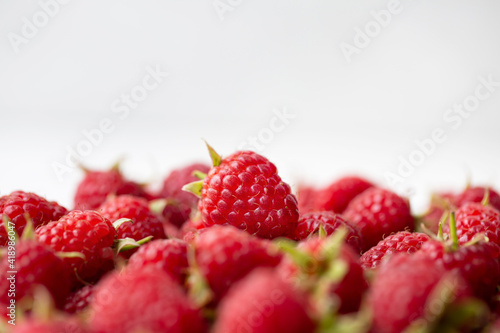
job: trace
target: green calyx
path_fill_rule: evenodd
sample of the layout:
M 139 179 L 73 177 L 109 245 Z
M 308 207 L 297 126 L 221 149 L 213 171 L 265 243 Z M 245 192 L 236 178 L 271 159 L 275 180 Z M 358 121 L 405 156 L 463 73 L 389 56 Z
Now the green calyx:
M 203 180 L 198 180 L 200 181 L 197 181 L 190 183 L 187 184 L 182 187 L 182 190 L 193 194 L 197 196 L 199 198 L 201 198 L 201 194 L 203 186 Z
M 198 170 L 196 170 L 193 172 L 193 176 L 194 176 L 199 179 L 202 180 L 206 178 L 207 176 L 207 174 L 202 172 Z
M 15 225 L 6 217 L 8 216 L 3 215 L 3 221 L 4 227 L 6 231 L 6 234 L 9 235 L 9 239 L 10 241 L 10 236 L 9 232 L 12 231 L 14 232 L 14 241 L 16 244 L 19 238 L 19 237 L 15 228 Z
M 132 238 L 125 238 L 116 240 L 113 247 L 115 250 L 116 254 L 127 251 L 137 248 L 153 239 L 153 236 L 149 236 L 137 241 Z
M 220 165 L 222 161 L 222 157 L 205 141 L 205 143 L 209 152 L 212 162 L 212 165 L 215 167 Z
M 134 223 L 134 221 L 128 218 L 122 218 L 113 222 L 112 224 L 115 230 L 119 230 L 117 229 L 123 224 L 127 222 Z
M 83 253 L 75 251 L 73 252 L 66 252 L 60 251 L 62 252 L 56 252 L 56 256 L 62 259 L 69 258 L 67 259 L 75 258 L 79 258 L 83 260 L 86 260 L 86 256 Z
M 454 251 L 458 249 L 459 247 L 459 243 L 457 234 L 456 221 L 455 216 L 455 212 L 451 212 L 450 215 L 450 237 L 452 242 L 451 247 L 452 250 Z
M 193 301 L 199 308 L 203 307 L 211 302 L 214 296 L 213 292 L 210 287 L 205 277 L 202 273 L 197 263 L 196 258 L 195 249 L 190 245 L 188 249 L 189 277 L 187 282 L 188 288 L 188 292 L 189 296 Z
M 479 328 L 487 320 L 489 313 L 487 305 L 483 302 L 475 298 L 471 298 L 457 299 L 457 293 L 459 293 L 460 281 L 453 273 L 446 274 L 433 290 L 427 299 L 424 310 L 423 317 L 416 320 L 403 332 L 408 333 L 421 333 L 444 332 L 457 332 L 464 328 L 468 331 Z
M 186 184 L 182 188 L 182 190 L 193 194 L 199 198 L 201 198 L 201 194 L 203 186 L 203 181 L 208 175 L 200 171 L 197 170 L 193 172 L 194 176 L 200 180 Z M 213 167 L 219 166 L 222 162 L 222 157 L 205 141 L 204 141 L 208 150 L 209 154 L 211 158 Z
M 485 188 L 485 193 L 483 198 L 481 202 L 482 205 L 484 206 L 488 206 L 489 204 L 490 196 L 490 192 L 489 188 Z

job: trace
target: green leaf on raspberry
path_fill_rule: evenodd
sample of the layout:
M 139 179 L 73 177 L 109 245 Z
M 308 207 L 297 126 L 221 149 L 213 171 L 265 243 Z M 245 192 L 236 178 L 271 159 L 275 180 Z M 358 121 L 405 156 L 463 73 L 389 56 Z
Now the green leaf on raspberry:
M 116 254 L 137 248 L 153 239 L 153 236 L 149 236 L 137 241 L 132 238 L 125 238 L 116 240 L 114 245 L 115 251 Z
M 194 176 L 199 179 L 202 180 L 206 178 L 207 176 L 207 174 L 198 170 L 196 170 L 193 172 L 193 176 Z
M 203 186 L 203 181 L 201 180 L 199 181 L 197 181 L 184 185 L 182 188 L 183 191 L 189 192 L 195 195 L 200 198 Z
M 134 221 L 128 218 L 120 218 L 112 223 L 113 226 L 115 230 L 119 230 L 117 229 L 123 224 L 127 222 L 134 223 Z
M 213 298 L 213 292 L 210 287 L 205 277 L 202 273 L 196 261 L 195 249 L 191 246 L 189 246 L 188 251 L 189 275 L 187 283 L 188 287 L 188 292 L 190 297 L 197 306 L 201 308 L 209 303 Z
M 20 238 L 22 240 L 34 240 L 35 238 L 35 234 L 34 229 L 33 222 L 29 214 L 25 213 L 25 216 L 26 224 L 22 234 Z
M 455 212 L 451 212 L 450 215 L 450 235 L 452 242 L 452 250 L 457 250 L 459 246 L 459 243 L 457 234 L 456 221 L 455 216 Z
M 487 206 L 489 205 L 490 197 L 490 191 L 488 187 L 485 188 L 485 193 L 483 198 L 481 202 L 481 203 L 483 206 Z
M 69 258 L 79 258 L 83 260 L 86 260 L 86 256 L 82 253 L 77 251 L 72 252 L 68 252 L 58 251 L 60 252 L 56 252 L 57 257 L 62 258 L 60 259 Z
M 220 165 L 222 161 L 222 157 L 205 141 L 205 143 L 209 152 L 210 156 L 212 160 L 212 165 L 215 167 Z

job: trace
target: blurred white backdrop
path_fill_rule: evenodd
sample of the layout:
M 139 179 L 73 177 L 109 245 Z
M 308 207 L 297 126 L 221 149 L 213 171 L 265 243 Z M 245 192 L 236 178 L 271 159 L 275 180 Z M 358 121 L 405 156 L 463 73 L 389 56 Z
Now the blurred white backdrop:
M 224 156 L 241 147 L 252 148 L 274 162 L 285 180 L 293 185 L 303 182 L 325 184 L 345 173 L 359 173 L 409 196 L 417 212 L 425 207 L 430 190 L 463 188 L 470 177 L 473 183 L 500 186 L 500 130 L 500 1 L 304 1 L 224 0 L 188 1 L 127 1 L 65 0 L 0 1 L 0 94 L 1 134 L 0 195 L 16 189 L 30 190 L 71 207 L 73 192 L 83 173 L 66 161 L 70 150 L 80 154 L 82 163 L 90 168 L 106 169 L 122 156 L 125 175 L 142 182 L 158 182 L 170 169 L 192 161 L 209 161 L 202 139 L 206 139 Z M 397 177 L 397 184 L 386 181 L 388 173 Z

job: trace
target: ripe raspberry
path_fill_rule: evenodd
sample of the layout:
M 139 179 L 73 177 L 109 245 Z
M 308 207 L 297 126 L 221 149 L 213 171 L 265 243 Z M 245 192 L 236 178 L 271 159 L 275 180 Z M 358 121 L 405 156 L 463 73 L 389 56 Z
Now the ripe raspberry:
M 481 203 L 484 198 L 486 194 L 486 187 L 470 187 L 465 190 L 460 194 L 455 197 L 453 202 L 456 207 L 459 208 L 466 203 Z M 488 203 L 493 207 L 498 210 L 500 210 L 500 195 L 494 190 L 488 187 Z
M 497 286 L 500 282 L 500 248 L 497 244 L 491 243 L 478 243 L 467 246 L 462 246 L 455 250 L 447 249 L 444 243 L 437 241 L 427 241 L 416 255 L 430 258 L 448 271 L 458 270 L 463 279 L 470 285 L 476 296 L 488 301 L 495 294 Z
M 481 234 L 488 238 L 489 241 L 500 245 L 500 212 L 493 207 L 485 206 L 479 203 L 466 203 L 459 208 L 456 212 L 456 220 L 457 234 L 460 244 L 464 244 L 470 241 L 475 237 Z M 445 232 L 449 230 L 449 225 L 444 228 Z
M 86 258 L 64 258 L 63 260 L 72 271 L 75 270 L 79 277 L 88 282 L 95 281 L 103 273 L 113 267 L 113 252 L 112 248 L 115 237 L 115 231 L 111 223 L 96 211 L 72 211 L 57 221 L 52 222 L 36 230 L 37 237 L 39 241 L 51 247 L 54 251 L 63 252 L 81 252 Z
M 271 268 L 259 268 L 234 285 L 222 301 L 218 309 L 218 317 L 213 329 L 213 333 L 245 332 L 250 333 L 273 333 L 277 332 L 298 333 L 315 332 L 315 325 L 308 314 L 308 300 L 303 293 L 284 280 L 276 278 L 276 273 Z
M 92 314 L 91 321 L 91 327 L 95 333 L 121 332 L 125 333 L 140 332 L 177 332 L 181 333 L 200 332 L 206 332 L 206 328 L 201 318 L 199 311 L 195 309 L 192 303 L 179 285 L 161 270 L 151 268 L 141 271 L 126 269 L 122 272 L 115 271 L 103 279 L 96 287 L 89 307 Z
M 142 270 L 146 267 L 152 266 L 164 271 L 180 284 L 183 285 L 187 274 L 188 264 L 187 251 L 187 245 L 184 241 L 177 239 L 170 239 L 166 240 L 156 240 L 141 246 L 137 252 L 132 255 L 128 263 L 129 269 L 138 270 Z
M 70 290 L 69 278 L 70 274 L 62 260 L 49 248 L 42 244 L 34 240 L 18 240 L 13 250 L 9 246 L 8 251 L 15 253 L 15 262 L 9 262 L 9 257 L 6 253 L 2 258 L 0 262 L 0 304 L 8 304 L 10 297 L 8 297 L 11 281 L 7 279 L 15 274 L 15 299 L 18 303 L 23 298 L 27 296 L 33 296 L 34 288 L 40 285 L 45 287 L 52 296 L 56 305 L 60 308 L 64 305 L 65 299 Z M 16 274 L 8 273 L 12 271 L 17 271 Z
M 74 199 L 74 204 L 75 208 L 80 210 L 97 209 L 106 199 L 110 195 L 122 195 L 127 194 L 148 199 L 151 197 L 142 188 L 139 184 L 126 180 L 116 167 L 108 171 L 87 171 L 85 177 L 80 183 L 77 188 Z
M 429 210 L 422 218 L 422 221 L 431 231 L 436 233 L 438 229 L 438 225 L 444 212 L 448 210 L 453 210 L 462 206 L 468 203 L 481 203 L 485 197 L 486 193 L 486 187 L 472 187 L 465 189 L 461 194 L 444 193 L 433 196 Z M 490 188 L 488 188 L 489 197 L 488 204 L 499 211 L 500 209 L 500 196 L 497 192 Z
M 391 255 L 395 253 L 403 253 L 412 254 L 419 250 L 425 242 L 431 239 L 426 234 L 415 232 L 411 233 L 405 231 L 401 231 L 387 237 L 379 242 L 378 244 L 367 251 L 361 256 L 360 261 L 361 266 L 365 269 L 372 269 L 376 268 Z
M 455 195 L 451 193 L 440 193 L 438 194 L 433 194 L 431 200 L 430 205 L 426 213 L 421 216 L 418 222 L 424 224 L 427 229 L 436 234 L 438 233 L 439 228 L 439 224 L 445 212 L 450 210 L 454 208 L 453 202 Z
M 179 231 L 179 237 L 177 238 L 183 239 L 187 242 L 190 242 L 195 236 L 199 231 L 206 228 L 202 221 L 197 219 L 189 219 L 189 220 L 185 222 L 185 223 Z
M 386 236 L 402 230 L 413 231 L 414 227 L 414 221 L 410 209 L 408 201 L 400 197 L 394 193 L 380 188 L 370 188 L 365 191 L 352 200 L 343 215 L 360 230 L 363 241 L 363 251 L 366 251 L 375 245 Z
M 271 239 L 281 236 L 287 236 L 292 234 L 298 221 L 298 214 L 297 200 L 291 192 L 290 186 L 282 181 L 278 174 L 275 165 L 264 157 L 251 151 L 238 151 L 219 162 L 209 171 L 208 176 L 204 179 L 199 207 L 204 224 L 210 226 L 215 224 L 224 225 L 232 225 L 258 237 Z
M 298 241 L 302 240 L 314 234 L 318 233 L 320 227 L 322 225 L 327 235 L 331 234 L 340 227 L 346 228 L 347 230 L 346 243 L 352 247 L 358 254 L 361 251 L 362 243 L 361 237 L 359 231 L 339 215 L 329 211 L 325 211 L 321 212 L 314 212 L 303 214 L 300 216 L 297 227 L 291 238 Z
M 447 275 L 445 270 L 432 259 L 425 256 L 395 254 L 385 263 L 380 266 L 370 289 L 368 297 L 368 305 L 373 314 L 372 333 L 400 333 L 413 321 L 421 318 L 426 319 L 425 314 L 433 309 L 429 307 L 436 302 L 428 301 L 437 287 L 450 286 L 454 292 L 456 300 L 468 296 L 469 292 L 464 282 L 454 275 Z
M 86 309 L 88 306 L 92 297 L 94 289 L 94 285 L 86 285 L 74 292 L 69 295 L 66 300 L 64 307 L 65 312 L 72 314 L 79 313 Z
M 299 186 L 297 196 L 299 212 L 302 214 L 312 212 L 318 211 L 317 199 L 320 192 L 319 190 L 310 186 Z
M 167 199 L 168 203 L 163 210 L 163 216 L 171 223 L 180 228 L 188 219 L 191 213 L 191 210 L 197 208 L 198 200 L 196 197 L 182 190 L 182 187 L 186 184 L 196 181 L 198 179 L 192 174 L 196 171 L 199 171 L 203 173 L 208 173 L 210 168 L 206 165 L 201 163 L 195 163 L 172 171 L 166 178 L 164 181 L 163 186 L 158 196 Z
M 71 317 L 66 318 L 45 320 L 31 318 L 27 320 L 20 323 L 16 323 L 11 333 L 77 333 L 88 333 L 89 331 L 84 324 L 80 322 L 77 318 Z
M 368 288 L 368 284 L 364 277 L 363 270 L 359 263 L 359 255 L 349 246 L 341 246 L 340 251 L 337 257 L 331 258 L 325 250 L 327 238 L 312 237 L 298 243 L 297 249 L 310 256 L 312 263 L 309 267 L 305 267 L 301 268 L 287 255 L 278 267 L 282 277 L 293 281 L 300 277 L 300 273 L 306 273 L 309 278 L 315 279 L 322 276 L 329 268 L 333 264 L 340 260 L 346 267 L 345 274 L 337 281 L 333 282 L 329 282 L 328 291 L 328 297 L 333 297 L 337 299 L 338 303 L 338 312 L 342 314 L 358 311 L 365 293 Z M 313 285 L 317 285 L 317 281 L 314 281 Z
M 276 249 L 274 253 L 270 243 L 266 240 L 260 239 L 250 235 L 236 228 L 228 226 L 214 226 L 204 230 L 193 242 L 196 253 L 196 261 L 201 273 L 205 278 L 214 294 L 214 302 L 219 301 L 227 291 L 232 284 L 246 275 L 255 268 L 261 266 L 276 266 L 282 258 Z
M 0 228 L 0 246 L 3 246 L 8 241 L 7 233 L 3 221 L 3 216 L 15 224 L 15 229 L 19 236 L 21 236 L 26 224 L 25 214 L 28 214 L 32 221 L 34 229 L 38 227 L 58 219 L 68 212 L 66 209 L 55 202 L 50 202 L 43 198 L 33 193 L 28 193 L 21 191 L 15 191 L 8 195 L 0 197 L 0 221 L 2 225 Z
M 316 206 L 318 210 L 329 210 L 339 214 L 344 212 L 351 200 L 369 188 L 373 187 L 373 184 L 362 178 L 355 176 L 348 176 L 339 179 L 327 187 L 321 190 L 318 194 Z
M 122 218 L 126 218 L 130 219 L 135 223 L 127 222 L 120 225 L 116 231 L 117 238 L 132 238 L 137 241 L 152 235 L 154 239 L 162 239 L 166 238 L 163 225 L 161 218 L 152 212 L 150 210 L 147 200 L 129 195 L 122 195 L 107 199 L 99 208 L 101 215 L 111 221 L 115 221 Z

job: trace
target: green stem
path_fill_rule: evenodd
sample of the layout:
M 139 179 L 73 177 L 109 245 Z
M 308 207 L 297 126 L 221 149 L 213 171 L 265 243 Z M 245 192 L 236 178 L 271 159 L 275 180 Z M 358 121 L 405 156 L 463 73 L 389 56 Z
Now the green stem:
M 459 246 L 459 243 L 457 233 L 456 225 L 455 212 L 451 212 L 450 217 L 450 235 L 452 242 L 452 246 L 453 250 L 457 250 Z

